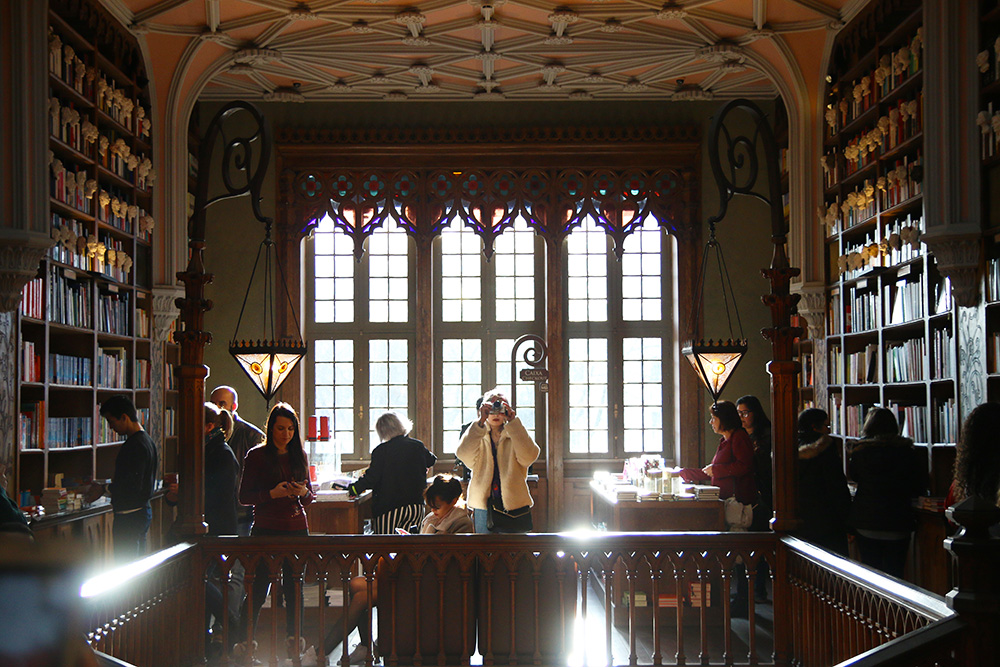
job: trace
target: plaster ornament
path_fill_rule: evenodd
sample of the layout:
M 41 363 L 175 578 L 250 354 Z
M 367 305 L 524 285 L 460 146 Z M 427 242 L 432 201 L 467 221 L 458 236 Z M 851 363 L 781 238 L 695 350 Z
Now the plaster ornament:
M 876 181 L 876 187 L 880 190 L 884 192 L 887 188 L 886 178 L 884 176 L 880 176 Z
M 845 147 L 844 152 L 845 157 L 850 161 L 854 161 L 858 160 L 859 156 L 859 148 L 856 144 L 852 144 Z
M 135 171 L 139 162 L 139 158 L 133 154 L 128 157 L 126 161 L 127 167 L 130 171 Z
M 103 208 L 109 205 L 111 200 L 111 196 L 107 191 L 101 190 L 98 196 L 99 205 Z
M 870 183 L 866 183 L 863 190 L 866 199 L 870 202 L 873 198 L 875 189 Z
M 77 237 L 76 248 L 76 254 L 83 256 L 87 251 L 87 244 L 88 240 L 86 236 L 82 235 Z
M 87 68 L 86 76 L 86 80 L 92 83 L 95 79 L 97 75 L 97 70 L 95 66 L 91 66 Z
M 58 58 L 62 48 L 62 42 L 58 35 L 50 32 L 49 39 L 49 48 L 50 58 Z
M 78 187 L 82 190 L 86 181 L 86 172 L 82 171 L 78 171 L 76 174 L 75 180 Z
M 97 140 L 99 133 L 96 126 L 88 120 L 84 120 L 81 125 L 81 135 L 86 144 L 92 144 Z
M 839 256 L 837 262 L 838 269 L 840 274 L 843 274 L 847 270 L 848 260 L 846 256 Z
M 105 135 L 100 135 L 98 143 L 98 152 L 101 157 L 106 155 L 110 144 L 109 140 Z
M 155 226 L 155 222 L 152 216 L 147 214 L 141 217 L 139 221 L 139 227 L 141 232 L 146 233 L 151 232 Z
M 827 123 L 830 128 L 834 128 L 836 125 L 836 119 L 837 117 L 836 110 L 832 108 L 828 108 L 825 112 L 825 118 Z
M 118 268 L 123 269 L 126 262 L 129 258 L 128 254 L 122 250 L 117 251 L 116 264 Z
M 156 170 L 151 168 L 149 171 L 147 179 L 147 188 L 151 187 L 156 180 L 157 174 Z
M 900 111 L 896 108 L 892 108 L 889 113 L 890 124 L 895 126 L 899 124 Z
M 137 173 L 140 178 L 144 178 L 151 172 L 152 168 L 152 163 L 148 157 L 143 157 L 137 168 Z
M 52 117 L 52 125 L 58 125 L 61 106 L 58 98 L 52 96 L 49 100 L 49 112 Z
M 127 255 L 123 261 L 122 268 L 125 273 L 129 273 L 133 264 L 133 260 L 129 257 Z
M 883 116 L 878 120 L 877 125 L 879 131 L 883 136 L 889 134 L 890 122 L 888 116 Z
M 878 249 L 880 254 L 886 257 L 889 253 L 889 246 L 887 240 L 883 239 L 878 245 Z
M 95 257 L 100 246 L 103 253 L 103 248 L 104 244 L 100 242 L 97 236 L 92 234 L 87 237 L 86 246 L 88 257 Z
M 138 206 L 133 204 L 128 206 L 127 213 L 127 217 L 130 221 L 135 222 L 138 216 L 139 208 Z
M 842 114 L 846 114 L 849 108 L 849 103 L 847 99 L 841 99 L 838 106 Z
M 894 250 L 899 250 L 901 247 L 901 237 L 899 233 L 894 232 L 888 237 L 887 242 L 888 247 Z
M 122 203 L 116 196 L 111 199 L 110 205 L 112 214 L 116 217 L 121 217 L 122 213 Z
M 864 96 L 865 92 L 864 88 L 860 83 L 854 87 L 853 91 L 853 95 L 855 102 L 860 102 Z
M 69 44 L 63 46 L 63 59 L 66 64 L 69 65 L 71 64 L 75 55 L 75 51 Z
M 853 271 L 862 268 L 864 264 L 864 261 L 859 252 L 851 252 L 848 257 L 848 269 Z
M 990 126 L 997 138 L 1000 139 L 1000 113 L 996 113 L 991 117 L 990 122 Z
M 985 135 L 989 132 L 989 115 L 987 111 L 981 111 L 977 114 L 976 123 L 980 128 L 981 133 Z
M 873 264 L 875 259 L 879 258 L 881 253 L 880 246 L 878 243 L 873 243 L 868 245 L 865 249 L 867 251 L 867 255 L 869 259 L 869 264 Z
M 108 248 L 105 253 L 105 262 L 110 266 L 115 266 L 117 262 L 117 251 L 112 248 Z
M 53 158 L 50 162 L 50 167 L 53 173 L 53 175 L 57 176 L 64 170 L 63 163 L 58 158 Z
M 980 72 L 984 73 L 988 72 L 989 68 L 989 55 L 990 55 L 988 50 L 983 50 L 977 54 L 976 59 L 976 64 Z
M 624 30 L 624 26 L 619 20 L 612 18 L 608 18 L 605 22 L 600 28 L 601 32 L 611 33 L 615 33 L 620 32 Z
M 916 53 L 920 51 L 923 43 L 922 38 L 922 26 L 917 29 L 917 30 L 911 42 L 910 48 Z M 1000 38 L 997 40 L 1000 41 Z
M 840 205 L 842 211 L 845 216 L 848 214 L 853 207 L 853 201 L 849 195 Z
M 820 157 L 820 164 L 822 169 L 824 173 L 829 173 L 833 167 L 834 163 L 834 155 L 825 155 Z
M 77 80 L 82 82 L 86 74 L 86 66 L 81 59 L 76 59 L 74 65 L 74 73 Z
M 874 72 L 874 78 L 877 85 L 881 85 L 885 80 L 888 76 L 890 70 L 886 67 L 879 66 Z
M 84 194 L 88 199 L 93 197 L 97 190 L 97 181 L 94 179 L 88 179 L 85 183 L 84 190 Z

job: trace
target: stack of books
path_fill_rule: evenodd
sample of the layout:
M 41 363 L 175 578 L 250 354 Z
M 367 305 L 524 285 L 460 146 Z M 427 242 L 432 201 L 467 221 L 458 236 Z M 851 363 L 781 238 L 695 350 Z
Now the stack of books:
M 43 490 L 41 499 L 41 503 L 47 513 L 51 514 L 65 511 L 67 502 L 67 492 L 65 488 L 59 487 L 48 487 Z
M 616 495 L 618 501 L 636 501 L 638 497 L 639 489 L 632 485 L 617 485 L 611 489 Z
M 694 493 L 697 500 L 701 501 L 720 500 L 720 487 L 709 485 L 694 485 Z

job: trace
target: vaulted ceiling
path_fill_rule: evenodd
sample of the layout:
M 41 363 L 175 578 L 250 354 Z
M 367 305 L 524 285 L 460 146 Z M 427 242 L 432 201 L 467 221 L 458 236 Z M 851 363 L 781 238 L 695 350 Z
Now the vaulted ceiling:
M 844 0 L 651 0 L 311 0 L 104 0 L 121 20 L 146 39 L 154 70 L 160 57 L 173 63 L 182 49 L 190 72 L 170 71 L 167 80 L 175 81 L 195 70 L 212 71 L 194 93 L 200 99 L 258 99 L 291 102 L 321 100 L 524 100 L 611 99 L 700 100 L 738 97 L 773 98 L 779 93 L 774 78 L 803 79 L 802 70 L 817 69 L 828 31 L 842 26 Z

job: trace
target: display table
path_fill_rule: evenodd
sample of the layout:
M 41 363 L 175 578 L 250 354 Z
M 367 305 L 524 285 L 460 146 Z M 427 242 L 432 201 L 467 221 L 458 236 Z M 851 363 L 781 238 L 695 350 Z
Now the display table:
M 600 482 L 592 479 L 590 486 L 592 491 L 591 504 L 592 525 L 611 531 L 632 532 L 665 531 L 725 531 L 724 503 L 718 500 L 704 501 L 621 501 Z
M 371 518 L 372 493 L 369 489 L 356 498 L 348 498 L 345 492 L 328 496 L 321 491 L 314 502 L 307 506 L 306 510 L 310 530 L 310 534 L 363 534 L 365 521 Z M 326 497 L 335 498 L 329 500 L 323 499 Z

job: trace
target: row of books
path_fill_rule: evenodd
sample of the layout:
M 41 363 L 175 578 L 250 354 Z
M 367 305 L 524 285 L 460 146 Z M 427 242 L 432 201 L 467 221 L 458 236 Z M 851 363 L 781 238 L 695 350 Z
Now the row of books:
M 857 288 L 849 290 L 849 297 L 845 302 L 844 320 L 845 324 L 845 333 L 871 330 L 878 326 L 877 315 L 879 307 L 879 300 L 877 292 L 866 289 Z
M 18 420 L 18 432 L 19 448 L 23 450 L 30 449 L 62 448 L 93 445 L 93 418 L 89 416 L 67 417 L 52 417 L 47 415 L 45 401 L 22 402 Z
M 43 319 L 45 314 L 43 306 L 45 285 L 43 278 L 36 278 L 29 281 L 25 286 L 22 292 L 22 297 L 20 305 L 20 312 L 22 316 L 29 317 L 36 319 Z
M 1000 372 L 1000 332 L 988 332 L 987 351 L 988 373 L 995 374 Z
M 847 383 L 853 384 L 878 383 L 878 344 L 870 343 L 862 350 L 847 355 L 845 374 Z
M 130 326 L 130 316 L 132 300 L 130 291 L 110 292 L 98 294 L 98 331 L 105 333 L 126 336 L 131 335 Z
M 887 117 L 886 132 L 883 147 L 883 152 L 891 151 L 899 145 L 922 132 L 923 108 L 923 93 L 921 89 L 912 100 L 899 100 L 889 111 Z
M 923 317 L 924 311 L 924 297 L 923 276 L 921 272 L 914 281 L 907 277 L 898 278 L 895 283 L 886 284 L 883 289 L 887 306 L 887 319 L 886 324 L 891 325 L 907 323 Z
M 813 354 L 802 354 L 800 358 L 801 367 L 800 380 L 800 387 L 810 387 L 814 385 L 814 377 Z
M 122 347 L 114 348 L 101 348 L 97 357 L 97 385 L 106 388 L 129 388 L 129 380 L 127 371 L 128 365 L 127 351 Z
M 82 357 L 51 353 L 49 357 L 50 370 L 49 375 L 50 381 L 56 384 L 83 386 L 89 386 L 93 384 L 93 376 L 92 372 L 93 366 L 91 359 Z
M 176 422 L 176 415 L 177 413 L 176 408 L 168 406 L 164 408 L 163 421 L 163 434 L 167 437 L 172 437 L 177 435 Z
M 844 357 L 843 350 L 839 347 L 831 346 L 828 353 L 829 357 L 828 375 L 827 379 L 828 383 L 833 385 L 844 384 Z
M 36 351 L 36 343 L 28 340 L 21 340 L 20 363 L 20 376 L 19 380 L 22 382 L 42 382 L 43 377 L 42 362 L 42 358 L 40 353 Z
M 957 442 L 958 432 L 958 417 L 954 398 L 950 398 L 935 401 L 934 441 L 940 443 L 953 443 Z
M 912 213 L 905 216 L 900 216 L 886 224 L 882 233 L 887 246 L 887 266 L 894 266 L 911 260 L 923 255 L 925 251 L 925 245 L 918 240 L 924 229 L 923 215 Z
M 74 102 L 66 102 L 54 93 L 49 100 L 49 130 L 52 137 L 84 154 L 85 148 L 81 128 L 81 115 Z
M 49 33 L 49 55 L 48 60 L 50 73 L 85 97 L 90 98 L 93 92 L 93 77 L 87 77 L 88 67 L 80 57 L 76 55 L 73 47 L 68 44 L 64 44 L 60 36 L 50 28 Z
M 932 329 L 931 379 L 951 379 L 956 377 L 957 371 L 953 331 L 949 328 Z
M 85 168 L 80 165 L 65 166 L 57 159 L 52 162 L 50 170 L 50 197 L 70 207 L 89 215 L 92 209 L 92 198 L 86 195 L 86 183 L 88 179 L 88 174 Z
M 67 325 L 85 328 L 91 328 L 92 318 L 92 306 L 89 283 L 81 282 L 74 271 L 51 265 L 49 269 L 48 297 L 46 305 L 46 316 L 49 321 Z
M 986 280 L 986 296 L 988 301 L 993 302 L 1000 301 L 1000 258 L 991 258 L 987 261 Z
M 901 160 L 896 160 L 894 168 L 888 169 L 885 176 L 885 187 L 877 190 L 880 205 L 883 210 L 890 208 L 922 194 L 922 157 L 919 150 L 915 157 L 905 156 Z
M 923 361 L 927 353 L 927 346 L 925 338 L 916 338 L 903 341 L 894 341 L 886 345 L 886 381 L 890 383 L 899 382 L 912 382 L 924 380 L 924 370 Z
M 66 218 L 54 212 L 51 216 L 51 230 L 56 242 L 49 250 L 49 256 L 54 260 L 82 270 L 90 270 L 91 268 L 86 249 L 86 242 L 89 232 L 83 222 L 70 218 Z
M 928 418 L 926 406 L 922 405 L 904 405 L 888 401 L 886 407 L 893 412 L 899 425 L 901 435 L 911 439 L 915 442 L 923 443 L 927 442 L 930 431 L 928 427 Z

